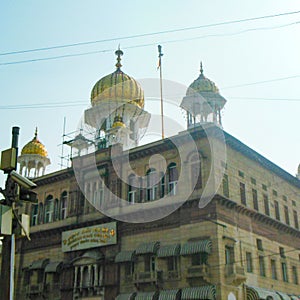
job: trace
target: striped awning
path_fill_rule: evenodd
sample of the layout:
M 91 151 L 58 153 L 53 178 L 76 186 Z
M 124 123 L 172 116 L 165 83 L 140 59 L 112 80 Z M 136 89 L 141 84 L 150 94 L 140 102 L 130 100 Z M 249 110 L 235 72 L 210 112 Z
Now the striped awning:
M 197 253 L 205 252 L 209 254 L 210 253 L 211 253 L 212 246 L 212 242 L 209 240 L 200 240 L 202 241 L 190 242 L 189 242 L 185 244 L 181 247 L 180 254 L 183 255 L 189 255 Z
M 140 292 L 136 294 L 135 299 L 136 300 L 157 300 L 158 298 L 158 292 L 156 291 L 154 292 Z
M 33 262 L 32 263 L 29 267 L 28 269 L 31 270 L 44 269 L 47 264 L 49 263 L 49 259 L 39 259 L 41 260 L 37 260 Z
M 247 300 L 257 300 L 262 299 L 266 300 L 268 296 L 270 296 L 274 299 L 272 300 L 282 300 L 278 294 L 274 291 L 257 287 L 249 286 L 246 287 L 247 295 Z
M 136 292 L 132 292 L 134 293 L 129 293 L 119 294 L 116 298 L 116 300 L 133 300 L 136 294 Z
M 139 245 L 136 249 L 136 251 L 135 249 L 136 255 L 146 254 L 151 253 L 155 254 L 159 248 L 160 244 L 159 240 L 154 242 L 144 243 Z
M 63 263 L 61 262 L 52 262 L 48 264 L 47 264 L 45 268 L 45 273 L 59 273 L 61 271 Z
M 178 256 L 180 252 L 180 244 L 172 244 L 174 245 L 170 245 L 162 246 L 158 249 L 157 254 L 158 257 L 163 257 Z
M 118 253 L 115 258 L 115 262 L 117 263 L 130 262 L 134 260 L 135 252 L 136 251 L 122 251 Z
M 183 288 L 182 290 L 181 299 L 184 300 L 188 300 L 195 299 L 193 300 L 205 299 L 214 300 L 216 295 L 216 287 L 212 285 L 208 286 L 204 286 L 187 288 Z
M 160 291 L 158 300 L 178 300 L 180 296 L 180 290 L 178 289 L 174 290 L 164 290 Z
M 290 296 L 289 296 L 285 293 L 280 292 L 276 291 L 276 293 L 280 296 L 282 300 L 291 300 Z

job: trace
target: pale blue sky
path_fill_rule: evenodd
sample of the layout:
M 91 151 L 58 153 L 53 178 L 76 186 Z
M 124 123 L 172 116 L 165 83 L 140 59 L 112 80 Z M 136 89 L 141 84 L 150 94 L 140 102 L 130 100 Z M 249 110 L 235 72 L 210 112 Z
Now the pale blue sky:
M 10 147 L 12 125 L 20 126 L 20 148 L 32 138 L 35 126 L 39 127 L 39 138 L 47 147 L 52 164 L 49 171 L 58 169 L 62 129 L 64 116 L 67 120 L 67 132 L 75 129 L 82 112 L 89 104 L 90 91 L 97 80 L 114 70 L 115 59 L 114 52 L 119 43 L 124 50 L 123 71 L 135 78 L 157 78 L 157 43 L 163 45 L 163 73 L 165 78 L 188 86 L 198 76 L 200 60 L 204 65 L 204 74 L 216 83 L 227 102 L 223 115 L 223 125 L 225 130 L 287 171 L 295 175 L 300 158 L 299 112 L 300 108 L 300 22 L 300 13 L 292 15 L 255 21 L 131 39 L 118 40 L 76 47 L 13 55 L 0 55 L 0 93 L 1 121 L 0 151 Z M 300 10 L 300 1 L 278 1 L 239 1 L 115 1 L 74 1 L 2 1 L 0 5 L 0 53 L 118 37 L 189 27 Z M 109 51 L 99 53 L 68 58 L 9 65 L 2 65 L 9 62 L 104 50 Z M 79 105 L 72 107 L 6 109 L 10 105 L 20 105 L 73 102 L 78 101 Z M 295 78 L 239 87 L 234 86 L 299 75 Z M 2 187 L 4 178 L 1 174 L 0 183 Z M 129 47 L 153 44 L 145 47 Z

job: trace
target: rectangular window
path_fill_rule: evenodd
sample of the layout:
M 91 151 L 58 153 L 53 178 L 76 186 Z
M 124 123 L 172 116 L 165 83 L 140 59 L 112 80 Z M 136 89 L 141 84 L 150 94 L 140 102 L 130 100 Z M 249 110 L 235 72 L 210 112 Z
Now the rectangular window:
M 267 186 L 264 184 L 262 184 L 262 189 L 265 191 L 267 191 Z
M 264 256 L 259 256 L 259 266 L 260 274 L 261 276 L 265 276 L 265 267 L 264 260 Z
M 134 263 L 132 262 L 126 262 L 125 265 L 125 276 L 127 276 L 127 277 L 132 275 L 134 272 Z
M 285 220 L 286 224 L 289 225 L 290 225 L 289 215 L 288 208 L 287 206 L 284 206 Z
M 296 206 L 296 201 L 292 200 L 292 205 L 295 206 Z
M 223 192 L 224 196 L 228 198 L 229 196 L 229 184 L 228 175 L 226 174 L 224 174 L 223 179 Z
M 272 279 L 275 279 L 276 281 L 277 277 L 276 262 L 276 261 L 272 259 L 271 262 L 271 273 Z
M 260 239 L 255 240 L 257 241 L 257 248 L 258 250 L 263 251 L 263 247 L 262 240 Z
M 207 253 L 202 252 L 200 253 L 196 253 L 192 255 L 191 256 L 191 262 L 192 266 L 201 265 L 203 264 L 207 264 L 207 260 L 208 258 Z
M 147 272 L 154 271 L 155 269 L 155 257 L 151 255 L 145 255 L 144 260 L 144 268 L 145 272 Z
M 258 211 L 259 211 L 258 201 L 257 190 L 253 189 L 252 190 L 253 204 L 253 208 Z
M 255 179 L 251 177 L 251 183 L 254 185 L 256 185 L 256 179 Z
M 246 205 L 246 191 L 245 184 L 240 182 L 240 193 L 241 203 L 244 205 Z
M 250 252 L 246 252 L 246 259 L 247 271 L 248 273 L 252 273 L 253 271 L 252 258 L 252 254 Z
M 287 201 L 287 196 L 283 195 L 282 197 L 284 201 Z
M 276 190 L 272 190 L 272 192 L 273 196 L 277 196 L 278 194 Z
M 285 251 L 283 247 L 279 247 L 279 251 L 281 259 L 282 258 L 286 258 L 285 253 Z
M 230 246 L 225 246 L 225 263 L 226 265 L 233 264 L 234 262 L 234 248 Z
M 292 266 L 293 283 L 295 284 L 298 284 L 298 280 L 297 267 L 296 266 Z
M 288 282 L 288 281 L 287 266 L 285 262 L 283 262 L 281 263 L 282 269 L 282 277 L 283 281 Z
M 31 218 L 31 225 L 34 226 L 38 224 L 38 204 L 33 204 L 31 210 L 32 208 L 31 213 L 32 217 Z
M 297 211 L 294 210 L 293 212 L 294 220 L 294 224 L 296 229 L 299 229 L 298 216 Z
M 172 256 L 167 258 L 167 263 L 168 271 L 177 271 L 177 263 L 178 257 L 176 256 Z
M 238 173 L 239 176 L 243 178 L 244 178 L 244 172 L 243 172 L 239 170 Z
M 276 220 L 280 221 L 280 216 L 279 205 L 278 201 L 275 200 L 274 202 L 275 216 Z
M 270 216 L 269 203 L 268 196 L 264 194 L 263 197 L 264 201 L 264 205 L 265 213 L 266 215 Z

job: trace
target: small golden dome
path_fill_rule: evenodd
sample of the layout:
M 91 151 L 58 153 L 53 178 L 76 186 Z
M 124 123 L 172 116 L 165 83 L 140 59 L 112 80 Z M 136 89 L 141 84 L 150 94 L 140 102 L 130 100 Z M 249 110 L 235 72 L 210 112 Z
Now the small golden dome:
M 186 95 L 188 96 L 197 93 L 206 92 L 219 93 L 219 89 L 217 87 L 214 82 L 207 78 L 203 75 L 203 70 L 202 63 L 201 61 L 200 68 L 200 74 L 198 78 L 191 84 L 187 90 Z
M 33 139 L 28 143 L 24 146 L 21 152 L 21 155 L 28 154 L 36 154 L 45 157 L 47 157 L 48 154 L 46 149 L 44 145 L 38 140 L 37 135 L 37 129 L 36 127 L 35 135 Z
M 116 116 L 114 119 L 114 124 L 113 122 L 112 128 L 121 127 L 126 127 L 126 125 L 124 124 L 121 116 Z
M 91 103 L 93 107 L 104 100 L 122 100 L 136 105 L 141 108 L 145 107 L 144 106 L 144 93 L 141 87 L 137 81 L 128 75 L 124 73 L 121 69 L 121 56 L 123 53 L 119 48 L 115 53 L 117 56 L 116 71 L 100 79 L 94 86 L 91 93 Z

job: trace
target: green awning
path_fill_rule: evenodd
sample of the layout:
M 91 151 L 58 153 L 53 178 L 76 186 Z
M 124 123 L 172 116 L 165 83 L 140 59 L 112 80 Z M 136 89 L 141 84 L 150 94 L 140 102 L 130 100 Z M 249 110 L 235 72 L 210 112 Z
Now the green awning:
M 155 242 L 145 243 L 139 245 L 136 249 L 136 255 L 146 254 L 151 253 L 155 254 L 159 248 L 160 244 L 160 242 L 156 241 Z
M 200 240 L 202 241 L 190 242 L 189 242 L 185 244 L 181 247 L 180 254 L 183 255 L 190 255 L 192 254 L 204 252 L 209 254 L 210 253 L 211 253 L 212 246 L 212 242 L 209 240 Z
M 180 290 L 178 289 L 174 290 L 164 290 L 160 291 L 158 300 L 178 300 L 180 296 Z
M 274 299 L 272 300 L 282 300 L 278 294 L 274 291 L 262 288 L 250 286 L 248 286 L 246 287 L 247 295 L 247 300 L 258 300 L 262 299 L 266 300 L 268 296 L 270 296 Z
M 41 260 L 37 260 L 33 262 L 32 263 L 29 267 L 28 269 L 31 270 L 44 269 L 47 264 L 49 263 L 49 259 L 39 259 Z
M 61 262 L 52 262 L 48 264 L 47 264 L 45 268 L 45 273 L 59 273 L 61 271 L 63 263 Z
M 136 294 L 135 300 L 157 300 L 158 298 L 158 292 L 154 291 L 156 292 L 140 292 Z
M 290 296 L 289 296 L 285 293 L 280 292 L 276 291 L 276 293 L 280 296 L 282 300 L 291 300 Z
M 132 292 L 134 293 L 129 293 L 119 294 L 116 298 L 116 300 L 133 300 L 136 294 L 136 292 Z
M 122 251 L 118 253 L 115 258 L 115 262 L 117 263 L 130 262 L 134 260 L 135 252 L 136 251 Z
M 176 244 L 172 245 L 168 245 L 160 247 L 157 252 L 157 256 L 159 257 L 163 257 L 178 256 L 180 252 L 180 244 Z
M 208 285 L 210 286 L 202 286 L 198 287 L 184 288 L 182 289 L 181 300 L 192 300 L 190 299 L 196 300 L 203 299 L 210 300 L 214 300 L 215 298 L 216 291 L 216 287 L 212 285 Z
M 300 297 L 292 295 L 291 294 L 290 299 L 295 300 L 299 300 L 300 298 Z

